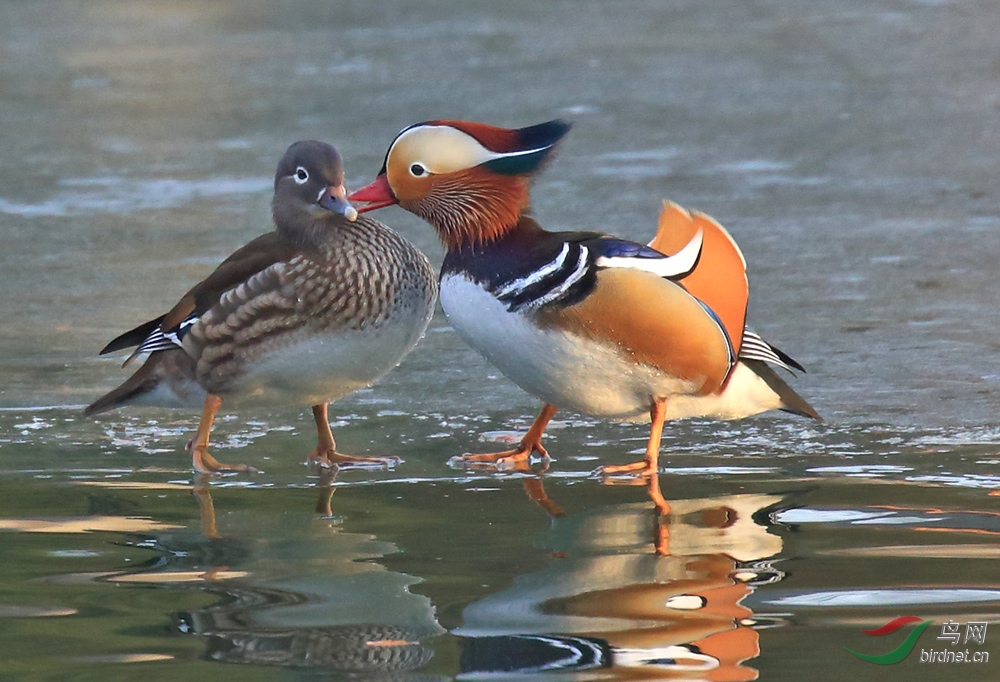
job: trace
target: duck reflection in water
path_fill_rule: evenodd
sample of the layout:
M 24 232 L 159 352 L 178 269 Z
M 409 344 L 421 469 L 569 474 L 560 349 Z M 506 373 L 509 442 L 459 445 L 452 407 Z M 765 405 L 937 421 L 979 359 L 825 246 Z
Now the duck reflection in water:
M 428 664 L 434 651 L 420 640 L 445 632 L 437 622 L 431 600 L 408 590 L 419 578 L 387 570 L 373 560 L 398 551 L 395 545 L 368 535 L 345 532 L 338 523 L 317 523 L 316 515 L 283 515 L 281 530 L 255 529 L 252 544 L 219 533 L 209 475 L 196 477 L 192 492 L 198 503 L 203 538 L 160 536 L 143 542 L 160 550 L 163 557 L 146 576 L 152 581 L 168 581 L 170 573 L 200 573 L 199 589 L 219 598 L 216 606 L 173 614 L 173 630 L 205 640 L 204 658 L 211 661 L 318 669 L 349 673 L 385 673 L 414 670 Z M 319 467 L 317 510 L 325 520 L 332 516 L 330 503 L 339 469 Z
M 598 671 L 602 679 L 644 679 L 755 680 L 759 672 L 746 663 L 760 654 L 758 630 L 768 620 L 756 615 L 741 602 L 759 585 L 779 581 L 785 575 L 770 563 L 782 550 L 782 539 L 767 530 L 768 513 L 783 498 L 762 493 L 670 502 L 671 514 L 656 517 L 656 552 L 649 552 L 650 514 L 644 505 L 618 505 L 556 519 L 552 534 L 553 558 L 544 570 L 516 578 L 512 587 L 468 605 L 463 612 L 464 624 L 453 633 L 463 638 L 460 679 L 489 674 L 532 675 L 542 673 Z M 650 495 L 657 499 L 659 491 L 655 476 L 650 478 Z

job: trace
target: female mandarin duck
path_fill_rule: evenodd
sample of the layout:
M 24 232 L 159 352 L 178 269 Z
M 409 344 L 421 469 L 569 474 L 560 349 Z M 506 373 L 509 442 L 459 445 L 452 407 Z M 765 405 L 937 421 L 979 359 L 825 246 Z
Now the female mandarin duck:
M 526 459 L 534 452 L 547 456 L 540 437 L 558 407 L 596 416 L 627 420 L 649 416 L 652 426 L 643 462 L 603 468 L 604 473 L 654 474 L 664 420 L 696 416 L 738 418 L 777 408 L 818 419 L 817 413 L 767 366 L 768 362 L 785 368 L 802 367 L 744 327 L 747 287 L 744 258 L 726 230 L 706 216 L 689 214 L 672 204 L 665 207 L 657 237 L 649 247 L 595 232 L 547 232 L 529 216 L 529 182 L 571 127 L 559 120 L 515 130 L 459 121 L 430 121 L 406 128 L 393 141 L 377 179 L 348 198 L 365 203 L 360 212 L 395 204 L 425 219 L 435 228 L 447 250 L 440 281 L 442 306 L 456 331 L 515 383 L 547 403 L 517 448 L 506 452 L 463 456 L 458 461 L 509 464 Z
M 385 460 L 344 456 L 338 452 L 327 418 L 327 403 L 372 383 L 396 366 L 421 338 L 431 318 L 438 286 L 426 257 L 406 240 L 379 222 L 358 215 L 345 197 L 341 156 L 332 146 L 315 140 L 294 143 L 279 162 L 275 176 L 272 209 L 275 230 L 257 238 L 232 254 L 207 278 L 193 287 L 169 312 L 113 339 L 101 353 L 139 346 L 127 362 L 148 352 L 148 360 L 124 383 L 86 408 L 85 415 L 97 414 L 124 405 L 179 406 L 203 404 L 201 421 L 191 445 L 194 470 L 202 472 L 247 468 L 218 463 L 207 451 L 213 418 L 224 399 L 228 405 L 293 403 L 312 406 L 319 442 L 310 459 L 327 464 Z

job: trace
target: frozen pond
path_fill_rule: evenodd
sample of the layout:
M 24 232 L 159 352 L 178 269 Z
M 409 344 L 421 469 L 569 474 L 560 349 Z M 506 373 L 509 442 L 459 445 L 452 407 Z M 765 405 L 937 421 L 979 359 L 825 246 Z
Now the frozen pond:
M 930 0 L 678 2 L 30 2 L 0 1 L 0 464 L 0 679 L 478 679 L 489 676 L 524 679 L 872 680 L 1000 678 L 1000 304 L 1000 52 L 1000 15 L 991 1 Z M 398 455 L 405 461 L 389 471 L 344 471 L 332 481 L 301 465 L 313 444 L 311 418 L 293 409 L 223 412 L 214 437 L 219 455 L 253 464 L 263 473 L 195 481 L 183 448 L 198 423 L 195 412 L 134 409 L 83 419 L 80 408 L 127 376 L 118 359 L 96 356 L 107 340 L 165 310 L 234 249 L 267 229 L 275 161 L 294 140 L 317 137 L 339 146 L 351 190 L 371 181 L 398 130 L 428 118 L 457 118 L 517 127 L 557 117 L 576 125 L 533 191 L 535 215 L 549 229 L 596 229 L 646 241 L 663 198 L 710 214 L 731 230 L 750 264 L 750 325 L 810 370 L 791 382 L 828 421 L 819 425 L 781 414 L 730 423 L 696 420 L 667 426 L 659 484 L 673 511 L 660 519 L 642 487 L 604 485 L 590 474 L 599 464 L 630 462 L 643 447 L 647 429 L 559 413 L 545 443 L 556 460 L 545 473 L 490 475 L 449 469 L 447 459 L 525 429 L 539 406 L 461 343 L 439 310 L 424 341 L 388 379 L 330 407 L 338 444 L 350 454 Z M 920 664 L 920 650 L 952 649 L 941 630 L 947 621 L 998 628 L 953 648 L 997 655 L 981 664 Z M 872 665 L 843 650 L 884 655 L 920 625 L 882 636 L 863 635 L 902 615 L 932 621 L 909 656 L 895 665 Z M 442 251 L 426 224 L 396 208 L 375 213 L 440 264 Z

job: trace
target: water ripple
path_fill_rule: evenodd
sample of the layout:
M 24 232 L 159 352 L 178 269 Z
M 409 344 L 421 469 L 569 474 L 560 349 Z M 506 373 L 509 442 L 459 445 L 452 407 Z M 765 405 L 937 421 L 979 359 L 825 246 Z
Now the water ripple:
M 242 178 L 200 178 L 196 180 L 183 180 L 171 178 L 149 179 L 135 179 L 117 176 L 85 178 L 65 178 L 57 183 L 61 189 L 51 199 L 37 203 L 21 203 L 0 197 L 0 212 L 25 217 L 60 217 L 109 213 L 123 214 L 146 210 L 172 208 L 186 205 L 200 198 L 215 198 L 236 195 L 240 197 L 269 190 L 272 182 L 262 177 Z
M 782 606 L 807 606 L 826 607 L 941 604 L 1000 601 L 1000 590 L 966 589 L 867 589 L 865 590 L 843 590 L 806 593 L 765 600 L 764 603 Z

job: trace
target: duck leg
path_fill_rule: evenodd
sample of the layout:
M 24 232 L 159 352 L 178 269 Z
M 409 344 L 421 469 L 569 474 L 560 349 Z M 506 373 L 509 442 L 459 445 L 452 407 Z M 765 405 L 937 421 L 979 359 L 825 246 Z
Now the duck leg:
M 331 501 L 334 491 L 333 484 L 336 480 L 339 471 L 339 467 L 321 467 L 319 477 L 320 479 L 318 485 L 319 493 L 316 506 L 316 512 L 320 514 L 325 518 L 329 518 L 333 516 Z
M 467 453 L 451 459 L 450 464 L 482 464 L 499 468 L 513 468 L 527 461 L 533 452 L 538 452 L 544 459 L 549 459 L 549 455 L 540 442 L 545 429 L 556 412 L 558 408 L 550 404 L 546 403 L 528 431 L 521 440 L 517 448 L 501 452 L 478 454 Z
M 662 495 L 660 488 L 658 475 L 654 474 L 649 477 L 647 489 L 647 493 L 655 505 L 656 513 L 654 521 L 654 530 L 653 539 L 655 552 L 659 556 L 669 556 L 669 524 L 670 506 L 668 502 Z
M 244 464 L 226 464 L 218 462 L 208 451 L 209 438 L 215 416 L 223 401 L 222 397 L 209 393 L 204 401 L 201 417 L 195 438 L 187 445 L 192 454 L 192 464 L 195 471 L 202 474 L 242 471 L 254 471 L 254 469 Z
M 326 402 L 312 407 L 313 415 L 317 430 L 318 444 L 315 450 L 309 455 L 308 463 L 317 463 L 321 466 L 327 467 L 340 466 L 371 466 L 375 465 L 389 467 L 400 461 L 398 457 L 390 457 L 386 458 L 345 455 L 337 451 L 336 444 L 328 419 L 328 406 Z
M 666 414 L 666 399 L 655 399 L 650 408 L 651 424 L 651 429 L 644 460 L 624 465 L 606 465 L 600 470 L 604 476 L 622 473 L 632 474 L 636 476 L 645 477 L 656 475 L 660 443 Z

